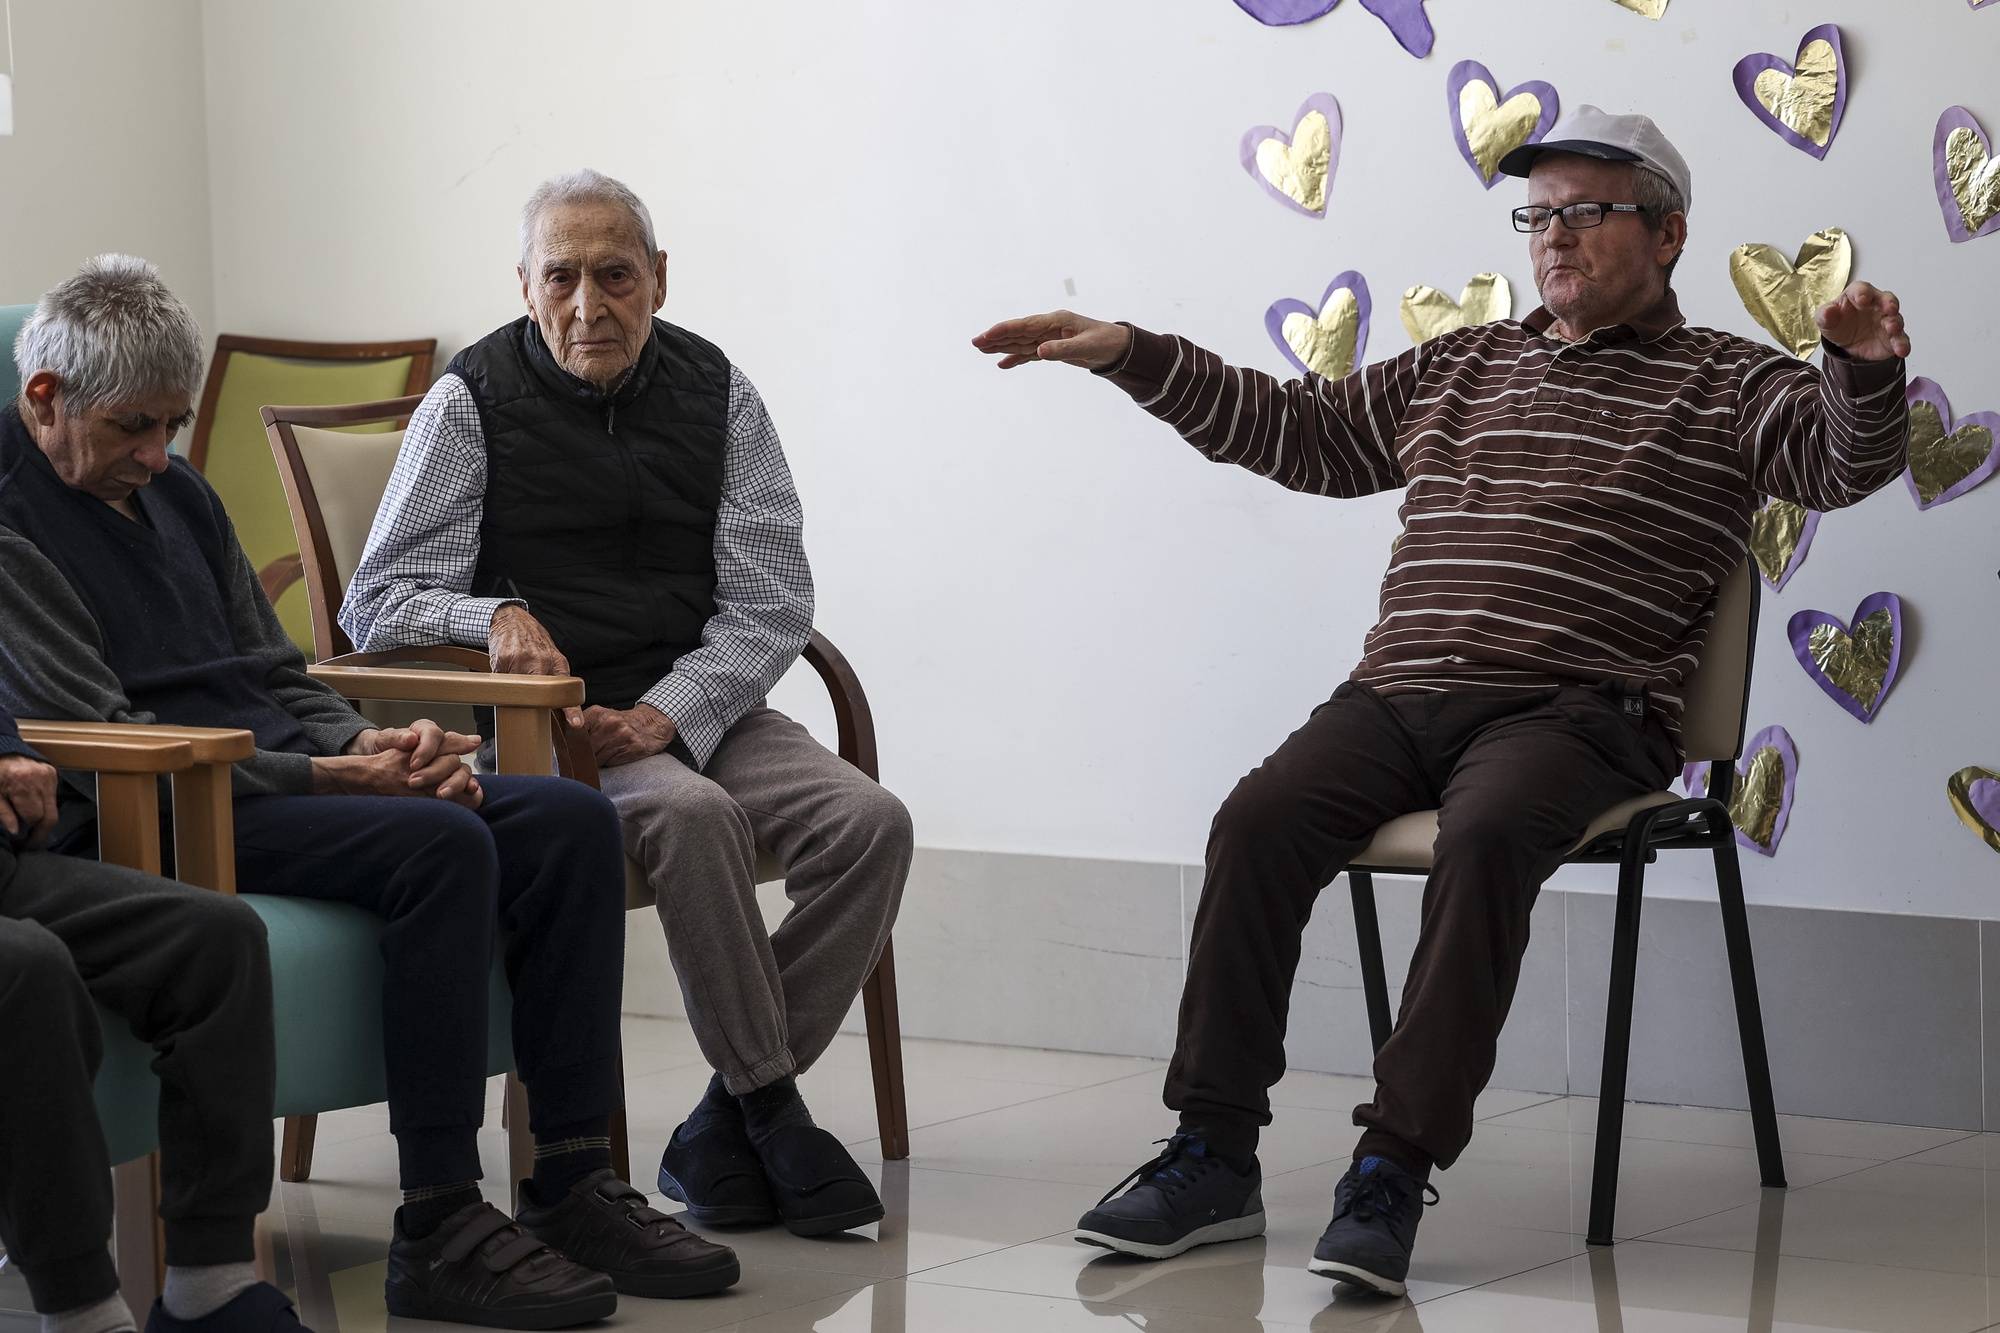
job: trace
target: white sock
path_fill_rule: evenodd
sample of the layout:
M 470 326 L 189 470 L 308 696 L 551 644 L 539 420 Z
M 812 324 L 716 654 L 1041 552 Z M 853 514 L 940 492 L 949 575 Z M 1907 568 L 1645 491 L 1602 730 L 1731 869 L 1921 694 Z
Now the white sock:
M 161 1299 L 167 1313 L 175 1319 L 187 1321 L 200 1319 L 221 1308 L 257 1282 L 253 1263 L 245 1262 L 198 1266 L 168 1266 Z
M 120 1294 L 114 1293 L 98 1302 L 66 1311 L 41 1316 L 41 1333 L 132 1333 L 136 1326 L 133 1316 Z

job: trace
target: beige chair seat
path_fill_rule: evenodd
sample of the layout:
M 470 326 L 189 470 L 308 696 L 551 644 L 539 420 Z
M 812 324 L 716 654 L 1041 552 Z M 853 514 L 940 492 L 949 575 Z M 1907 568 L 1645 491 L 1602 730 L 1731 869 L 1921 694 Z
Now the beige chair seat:
M 1381 826 L 1368 846 L 1355 859 L 1355 868 L 1389 872 L 1402 871 L 1417 872 L 1428 871 L 1433 865 L 1433 850 L 1438 828 L 1438 811 L 1411 812 Z M 1620 803 L 1592 822 L 1572 854 L 1606 833 L 1622 830 L 1640 811 L 1686 799 L 1672 792 L 1659 792 Z
M 628 856 L 625 861 L 626 873 L 626 907 L 628 911 L 652 907 L 655 903 L 655 896 L 646 880 L 643 868 L 636 860 Z M 783 869 L 770 854 L 759 851 L 755 874 L 759 884 L 774 882 L 784 878 Z

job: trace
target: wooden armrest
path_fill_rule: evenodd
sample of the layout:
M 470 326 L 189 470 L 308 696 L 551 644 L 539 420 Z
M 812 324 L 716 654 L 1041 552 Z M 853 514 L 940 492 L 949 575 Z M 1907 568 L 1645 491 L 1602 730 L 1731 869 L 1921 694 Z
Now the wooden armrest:
M 193 767 L 195 760 L 190 742 L 179 740 L 58 731 L 64 725 L 24 721 L 19 724 L 21 738 L 57 768 L 112 774 L 170 774 Z
M 255 739 L 250 731 L 239 729 L 184 727 L 161 724 L 132 724 L 101 722 L 64 722 L 24 723 L 35 728 L 36 735 L 52 739 L 91 738 L 118 740 L 157 740 L 186 743 L 190 747 L 193 764 L 234 763 L 249 759 L 255 753 Z M 32 742 L 41 748 L 41 741 Z
M 579 678 L 452 671 L 411 670 L 371 667 L 317 665 L 307 668 L 310 674 L 348 698 L 458 704 L 495 707 L 562 708 L 582 705 L 585 685 Z
M 803 654 L 805 661 L 818 673 L 828 690 L 835 713 L 838 735 L 838 751 L 842 757 L 871 778 L 880 780 L 875 729 L 871 710 L 857 674 L 842 653 L 821 633 L 814 629 Z

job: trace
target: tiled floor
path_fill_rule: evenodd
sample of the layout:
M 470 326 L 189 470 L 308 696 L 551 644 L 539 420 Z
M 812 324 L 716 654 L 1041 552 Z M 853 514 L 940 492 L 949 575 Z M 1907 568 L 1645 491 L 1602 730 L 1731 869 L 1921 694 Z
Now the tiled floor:
M 1961 1333 L 2000 1328 L 2000 1136 L 1793 1118 L 1784 1123 L 1791 1192 L 1760 1191 L 1746 1116 L 1658 1106 L 1630 1108 L 1617 1246 L 1593 1252 L 1584 1243 L 1595 1108 L 1591 1099 L 1489 1092 L 1472 1150 L 1438 1182 L 1445 1198 L 1424 1222 L 1408 1302 L 1344 1296 L 1302 1267 L 1327 1216 L 1361 1081 L 1294 1074 L 1276 1089 L 1277 1122 L 1264 1141 L 1269 1235 L 1155 1264 L 1126 1260 L 1072 1244 L 1067 1227 L 1171 1128 L 1153 1061 L 912 1041 L 906 1047 L 914 1147 L 910 1162 L 879 1166 L 865 1045 L 845 1037 L 805 1085 L 817 1115 L 878 1173 L 890 1218 L 864 1233 L 811 1242 L 778 1231 L 726 1237 L 744 1259 L 744 1281 L 724 1297 L 692 1302 L 624 1301 L 613 1325 L 652 1331 L 744 1329 L 745 1333 L 1019 1333 L 1128 1327 L 1174 1333 L 1351 1329 L 1367 1333 L 1568 1333 L 1820 1330 Z M 395 1168 L 384 1112 L 378 1108 L 323 1117 L 313 1182 L 282 1186 L 268 1224 L 282 1280 L 294 1288 L 307 1323 L 325 1333 L 375 1333 L 387 1326 L 380 1290 Z M 634 1165 L 641 1176 L 708 1077 L 683 1024 L 627 1020 Z M 493 1129 L 484 1135 L 490 1197 L 502 1200 L 503 1141 Z

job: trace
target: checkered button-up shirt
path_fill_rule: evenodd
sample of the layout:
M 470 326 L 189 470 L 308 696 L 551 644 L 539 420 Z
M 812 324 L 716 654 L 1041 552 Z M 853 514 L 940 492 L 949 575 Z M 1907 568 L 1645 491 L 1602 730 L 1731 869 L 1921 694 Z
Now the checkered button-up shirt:
M 730 726 L 762 701 L 802 652 L 812 629 L 815 593 L 802 542 L 802 508 L 775 428 L 752 382 L 732 365 L 723 480 L 714 539 L 716 612 L 703 627 L 702 646 L 686 654 L 640 700 L 667 715 L 698 764 L 704 767 Z M 520 599 L 475 597 L 470 592 L 478 556 L 487 468 L 485 442 L 477 405 L 463 380 L 448 373 L 436 383 L 412 416 L 401 450 L 338 619 L 360 651 L 446 642 L 485 649 L 496 609 Z

